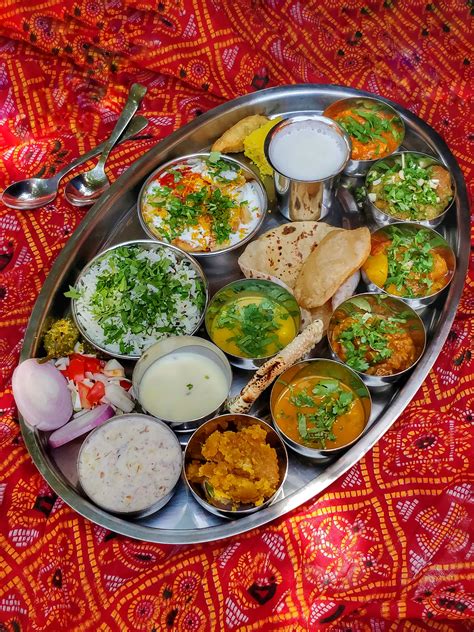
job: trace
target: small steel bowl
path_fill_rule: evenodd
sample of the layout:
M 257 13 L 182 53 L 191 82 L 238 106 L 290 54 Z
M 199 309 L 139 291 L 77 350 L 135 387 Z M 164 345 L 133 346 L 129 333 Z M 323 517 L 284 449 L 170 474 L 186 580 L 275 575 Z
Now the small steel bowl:
M 394 150 L 384 156 L 379 156 L 375 159 L 363 160 L 356 160 L 351 158 L 348 162 L 343 172 L 345 175 L 355 177 L 365 175 L 374 163 L 383 157 L 387 157 L 398 150 L 403 142 L 405 135 L 405 125 L 403 120 L 399 113 L 391 106 L 380 99 L 369 97 L 350 97 L 335 101 L 325 109 L 324 115 L 332 119 L 345 109 L 353 107 L 362 107 L 367 106 L 372 109 L 376 107 L 380 111 L 385 112 L 396 118 L 395 124 L 398 128 L 401 136 L 400 141 Z
M 335 121 L 314 112 L 307 112 L 303 114 L 290 115 L 280 121 L 269 130 L 264 143 L 264 154 L 269 164 L 274 171 L 273 175 L 277 205 L 279 212 L 287 219 L 291 221 L 313 220 L 320 221 L 329 213 L 338 179 L 349 159 L 351 150 L 351 143 L 349 137 L 341 126 Z M 319 179 L 307 180 L 288 176 L 288 173 L 284 173 L 281 167 L 272 155 L 272 145 L 280 134 L 284 136 L 288 129 L 302 125 L 311 126 L 314 122 L 336 134 L 342 143 L 344 151 L 343 159 L 335 171 Z M 319 150 L 315 145 L 316 156 Z
M 278 497 L 282 491 L 288 470 L 288 455 L 283 441 L 276 431 L 267 423 L 253 416 L 242 414 L 227 414 L 215 418 L 208 421 L 199 428 L 195 432 L 190 438 L 184 453 L 183 477 L 194 499 L 204 508 L 215 515 L 226 518 L 237 518 L 254 513 L 272 504 Z M 266 443 L 275 449 L 278 462 L 280 479 L 279 484 L 274 494 L 260 505 L 241 505 L 235 509 L 230 506 L 213 504 L 209 501 L 203 484 L 191 483 L 187 476 L 187 465 L 194 460 L 202 460 L 201 450 L 204 443 L 213 432 L 236 431 L 245 426 L 259 425 L 267 431 Z
M 375 236 L 385 235 L 389 238 L 394 228 L 406 234 L 415 236 L 422 230 L 429 233 L 433 241 L 434 247 L 440 247 L 445 251 L 443 254 L 448 266 L 449 275 L 446 283 L 443 288 L 432 294 L 426 296 L 414 298 L 406 297 L 392 294 L 372 281 L 362 267 L 362 277 L 370 292 L 383 292 L 390 296 L 400 299 L 415 310 L 420 310 L 435 301 L 442 292 L 448 287 L 454 276 L 456 265 L 456 257 L 454 251 L 445 239 L 439 233 L 432 229 L 426 227 L 422 227 L 418 224 L 401 222 L 400 223 L 392 224 L 379 228 L 372 233 L 372 241 Z
M 118 248 L 130 246 L 140 246 L 144 249 L 157 251 L 162 250 L 167 250 L 173 253 L 178 261 L 187 261 L 192 269 L 196 272 L 202 283 L 205 296 L 204 303 L 199 321 L 189 335 L 194 334 L 199 328 L 203 322 L 206 308 L 209 298 L 208 282 L 203 270 L 195 259 L 177 247 L 161 242 L 150 240 L 134 240 L 117 244 L 102 251 L 95 256 L 81 271 L 75 283 L 75 289 L 78 290 L 85 275 L 98 261 L 108 253 Z M 71 305 L 72 317 L 83 338 L 96 348 L 106 354 L 112 357 L 128 360 L 135 360 L 139 359 L 141 354 L 124 354 L 112 351 L 104 345 L 97 343 L 90 334 L 85 323 L 82 322 L 78 312 L 76 299 L 71 299 Z
M 182 457 L 181 446 L 176 436 L 170 428 L 161 421 L 151 416 L 134 413 L 114 416 L 88 434 L 80 449 L 77 459 L 77 467 L 80 489 L 90 500 L 103 509 L 115 515 L 129 519 L 141 518 L 155 513 L 167 504 L 174 494 L 176 486 L 179 481 L 181 475 Z M 148 505 L 132 511 L 124 511 L 115 509 L 112 505 L 98 502 L 90 490 L 82 472 L 81 462 L 90 445 L 99 435 L 111 430 L 111 426 L 125 424 L 128 430 L 133 425 L 138 425 L 146 421 L 159 425 L 169 438 L 171 443 L 176 445 L 175 449 L 177 458 L 176 465 L 176 473 L 172 477 L 170 489 L 167 493 Z M 134 473 L 134 482 L 129 492 L 134 492 L 140 478 L 150 464 L 144 461 L 142 470 Z M 106 473 L 110 484 L 111 471 L 109 463 L 103 464 L 108 466 Z M 119 479 L 118 484 L 124 485 L 124 481 Z M 122 443 L 116 450 L 124 449 Z M 165 452 L 169 458 L 169 446 Z M 160 449 L 157 444 L 154 454 Z M 131 438 L 126 445 L 130 445 Z
M 250 241 L 258 232 L 265 218 L 268 206 L 268 200 L 265 188 L 257 174 L 253 170 L 243 163 L 236 159 L 223 154 L 222 159 L 231 164 L 238 166 L 244 173 L 247 181 L 252 181 L 256 186 L 260 204 L 259 210 L 260 214 L 258 221 L 252 231 L 241 240 L 232 245 L 211 251 L 185 251 L 189 254 L 195 257 L 211 257 L 230 252 L 242 246 Z M 163 238 L 154 233 L 145 220 L 142 212 L 145 195 L 150 184 L 161 175 L 163 171 L 189 160 L 200 158 L 204 159 L 210 156 L 210 152 L 200 152 L 179 157 L 165 163 L 155 170 L 150 175 L 145 181 L 140 191 L 137 204 L 137 210 L 140 223 L 145 233 L 154 240 L 159 240 L 163 241 Z
M 367 210 L 375 223 L 379 226 L 386 226 L 390 224 L 401 222 L 414 223 L 425 226 L 429 228 L 434 228 L 440 224 L 444 219 L 449 210 L 453 207 L 456 197 L 456 183 L 451 172 L 445 164 L 440 160 L 430 155 L 421 152 L 409 151 L 400 151 L 374 163 L 367 173 L 365 180 L 365 187 L 366 197 L 365 202 Z M 411 219 L 406 219 L 392 215 L 378 208 L 375 203 L 371 201 L 369 195 L 370 193 L 369 188 L 370 184 L 368 181 L 373 171 L 382 163 L 392 166 L 395 160 L 401 160 L 402 155 L 413 155 L 427 160 L 427 166 L 431 166 L 435 165 L 440 166 L 447 170 L 450 175 L 452 191 L 452 199 L 441 213 L 432 219 L 421 220 Z
M 230 391 L 232 383 L 232 369 L 224 353 L 214 344 L 202 338 L 195 336 L 172 336 L 156 343 L 147 349 L 136 364 L 132 376 L 133 387 L 136 399 L 146 414 L 154 415 L 149 411 L 145 409 L 140 396 L 140 387 L 142 379 L 148 368 L 158 360 L 171 353 L 192 352 L 212 360 L 222 371 L 226 379 L 228 387 L 226 395 L 217 407 L 209 411 L 206 415 L 180 422 L 167 419 L 161 416 L 157 417 L 176 432 L 188 432 L 197 428 L 209 419 L 213 418 L 221 411 Z
M 383 304 L 386 315 L 398 316 L 404 314 L 407 320 L 405 328 L 409 330 L 416 348 L 416 359 L 409 367 L 397 373 L 381 376 L 368 374 L 360 371 L 355 371 L 366 385 L 373 389 L 383 389 L 391 385 L 408 373 L 417 363 L 423 354 L 426 343 L 426 332 L 423 322 L 417 313 L 399 298 L 395 298 L 383 293 L 362 293 L 348 299 L 339 305 L 334 312 L 330 320 L 327 334 L 331 355 L 334 359 L 347 365 L 343 359 L 339 357 L 334 348 L 334 328 L 340 321 L 354 313 L 369 313 Z
M 288 447 L 299 454 L 319 462 L 324 462 L 336 457 L 357 441 L 364 433 L 370 418 L 372 406 L 371 397 L 368 389 L 356 372 L 345 365 L 330 359 L 317 358 L 301 361 L 288 368 L 275 382 L 272 388 L 270 396 L 270 410 L 274 426 Z M 296 441 L 288 436 L 279 425 L 277 416 L 274 411 L 276 403 L 285 387 L 296 379 L 313 376 L 336 379 L 350 388 L 359 397 L 364 409 L 365 416 L 364 427 L 358 436 L 344 446 L 327 449 L 310 447 Z
M 215 319 L 219 314 L 223 307 L 234 301 L 237 296 L 244 292 L 254 291 L 258 295 L 269 298 L 285 308 L 293 320 L 295 327 L 296 336 L 299 330 L 301 322 L 301 310 L 294 296 L 286 289 L 272 281 L 260 279 L 242 279 L 230 283 L 222 287 L 215 293 L 210 302 L 205 317 L 205 328 L 210 339 L 219 346 L 213 337 L 212 326 Z M 223 350 L 232 365 L 247 370 L 256 370 L 277 353 L 261 358 L 251 358 L 230 354 Z

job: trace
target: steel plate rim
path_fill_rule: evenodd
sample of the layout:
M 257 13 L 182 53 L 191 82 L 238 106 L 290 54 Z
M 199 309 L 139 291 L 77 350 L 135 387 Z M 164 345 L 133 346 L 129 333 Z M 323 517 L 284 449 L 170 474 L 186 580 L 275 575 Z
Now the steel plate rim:
M 165 544 L 187 544 L 214 541 L 248 532 L 286 514 L 312 499 L 343 474 L 373 447 L 403 411 L 418 390 L 438 355 L 446 339 L 455 316 L 464 285 L 470 248 L 468 231 L 457 230 L 457 272 L 449 288 L 446 302 L 441 314 L 444 326 L 426 350 L 422 362 L 415 368 L 409 381 L 402 390 L 404 397 L 396 396 L 389 407 L 368 431 L 365 437 L 302 489 L 295 491 L 264 510 L 230 523 L 198 529 L 160 529 L 116 519 L 100 510 L 69 487 L 55 469 L 48 466 L 43 443 L 37 439 L 36 433 L 28 427 L 20 415 L 20 426 L 25 444 L 35 465 L 52 489 L 75 511 L 93 522 L 120 534 L 140 540 Z M 332 84 L 298 84 L 271 88 L 239 97 L 210 110 L 161 141 L 133 163 L 122 177 L 118 178 L 88 213 L 88 221 L 80 224 L 57 258 L 44 284 L 30 316 L 19 361 L 32 356 L 47 307 L 51 302 L 51 293 L 61 276 L 59 272 L 75 248 L 75 244 L 100 215 L 103 208 L 111 200 L 120 196 L 123 181 L 133 176 L 150 158 L 150 154 L 172 149 L 186 133 L 190 133 L 205 122 L 221 114 L 239 110 L 243 106 L 249 106 L 284 96 L 290 91 L 300 96 L 318 96 L 328 92 L 336 98 L 340 95 L 357 96 L 373 96 L 370 92 Z M 452 171 L 457 185 L 457 203 L 456 216 L 460 224 L 469 224 L 469 203 L 463 174 L 451 151 L 440 135 L 426 123 L 411 112 L 393 101 L 376 96 L 389 104 L 396 107 L 405 120 L 417 126 L 429 146 L 437 145 L 437 152 Z M 364 450 L 354 459 L 358 445 L 363 441 Z M 285 504 L 284 510 L 279 506 Z

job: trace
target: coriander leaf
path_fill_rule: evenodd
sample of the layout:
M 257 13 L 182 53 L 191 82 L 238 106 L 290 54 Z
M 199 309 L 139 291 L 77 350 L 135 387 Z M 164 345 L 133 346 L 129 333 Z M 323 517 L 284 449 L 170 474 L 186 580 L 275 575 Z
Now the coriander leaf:
M 69 286 L 69 290 L 65 292 L 64 291 L 64 296 L 68 298 L 75 299 L 79 299 L 82 295 L 80 291 L 76 290 L 73 286 Z
M 211 164 L 214 164 L 218 162 L 218 161 L 221 157 L 221 152 L 215 151 L 211 151 L 209 155 L 208 160 Z

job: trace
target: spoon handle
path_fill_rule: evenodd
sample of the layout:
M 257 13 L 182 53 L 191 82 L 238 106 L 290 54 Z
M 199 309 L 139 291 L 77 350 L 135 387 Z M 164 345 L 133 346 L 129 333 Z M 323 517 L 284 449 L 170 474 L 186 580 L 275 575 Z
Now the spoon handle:
M 146 87 L 139 84 L 133 84 L 130 90 L 127 102 L 109 138 L 106 142 L 103 150 L 98 162 L 97 166 L 103 168 L 110 152 L 138 108 L 142 99 L 147 91 Z
M 53 177 L 58 182 L 70 171 L 92 158 L 102 153 L 105 147 L 106 143 L 104 140 L 104 142 L 91 149 L 87 153 L 80 156 L 67 165 Z M 123 135 L 119 140 L 119 144 L 132 138 L 148 126 L 148 119 L 140 115 L 135 116 L 126 129 Z

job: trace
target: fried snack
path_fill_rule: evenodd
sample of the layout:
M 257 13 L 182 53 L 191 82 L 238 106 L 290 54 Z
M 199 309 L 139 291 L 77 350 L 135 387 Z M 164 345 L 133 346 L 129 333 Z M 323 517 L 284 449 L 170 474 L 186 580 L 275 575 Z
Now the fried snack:
M 303 263 L 294 287 L 294 294 L 299 304 L 307 310 L 321 306 L 332 297 L 340 286 L 357 270 L 361 267 L 369 255 L 371 246 L 370 232 L 368 228 L 364 227 L 354 230 L 344 230 L 334 231 L 325 236 L 318 246 Z
M 272 384 L 275 379 L 312 349 L 321 339 L 323 335 L 323 324 L 321 320 L 316 320 L 309 325 L 281 351 L 258 369 L 248 383 L 244 386 L 239 395 L 227 401 L 226 404 L 228 411 L 232 413 L 247 413 L 253 404 L 265 389 Z
M 267 122 L 269 119 L 263 115 L 256 114 L 244 118 L 235 124 L 230 128 L 219 138 L 213 143 L 211 150 L 226 153 L 236 153 L 244 151 L 244 140 L 247 136 Z
M 266 443 L 267 430 L 258 425 L 253 425 L 236 431 L 214 432 L 207 438 L 202 448 L 202 457 L 207 460 L 204 464 L 194 461 L 188 465 L 186 473 L 190 482 L 206 484 L 211 498 L 220 503 L 232 503 L 235 508 L 240 504 L 251 504 L 258 506 L 275 493 L 280 483 L 280 479 L 277 454 L 274 448 Z
M 282 225 L 267 232 L 257 239 L 249 243 L 237 261 L 245 277 L 265 279 L 276 282 L 281 281 L 292 290 L 303 264 L 313 250 L 324 238 L 329 233 L 341 230 L 327 224 L 310 221 L 302 221 Z

